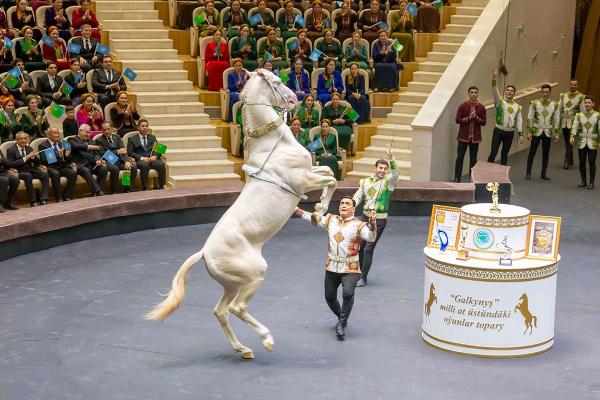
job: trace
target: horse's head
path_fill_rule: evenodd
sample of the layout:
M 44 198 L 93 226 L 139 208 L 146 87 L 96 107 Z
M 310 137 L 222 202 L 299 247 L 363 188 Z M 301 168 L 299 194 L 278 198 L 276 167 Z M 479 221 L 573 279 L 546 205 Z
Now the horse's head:
M 255 72 L 250 73 L 251 77 L 245 85 L 240 96 L 240 100 L 249 104 L 266 104 L 290 111 L 294 108 L 297 103 L 297 98 L 294 92 L 290 89 L 275 75 L 271 72 L 265 69 L 260 69 Z

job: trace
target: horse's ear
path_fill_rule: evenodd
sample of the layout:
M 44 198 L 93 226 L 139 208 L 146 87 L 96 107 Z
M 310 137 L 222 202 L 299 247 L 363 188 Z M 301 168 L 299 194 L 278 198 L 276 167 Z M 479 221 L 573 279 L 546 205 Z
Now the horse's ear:
M 261 68 L 257 70 L 256 69 L 255 73 L 264 78 L 267 78 L 269 73 L 269 71 L 263 68 Z

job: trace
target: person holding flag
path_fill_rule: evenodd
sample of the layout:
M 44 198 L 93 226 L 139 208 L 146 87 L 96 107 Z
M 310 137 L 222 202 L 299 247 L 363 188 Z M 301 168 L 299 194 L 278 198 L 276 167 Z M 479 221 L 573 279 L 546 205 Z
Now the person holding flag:
M 338 42 L 343 43 L 345 39 L 351 38 L 354 31 L 354 28 L 358 20 L 358 16 L 356 12 L 351 9 L 349 2 L 343 2 L 341 5 L 341 12 L 336 14 L 335 21 L 337 26 L 336 28 L 335 37 L 340 41 Z
M 289 74 L 289 79 L 287 85 L 296 95 L 298 101 L 302 101 L 305 97 L 311 93 L 310 81 L 310 77 L 308 72 L 304 69 L 302 57 L 297 57 L 293 62 L 291 71 Z
M 48 36 L 44 36 L 42 39 L 42 51 L 43 59 L 47 62 L 52 62 L 56 64 L 59 71 L 61 71 L 69 68 L 68 52 L 64 41 L 59 36 L 59 29 L 54 26 L 48 27 Z
M 71 105 L 72 102 L 69 96 L 73 89 L 72 87 L 63 81 L 62 77 L 57 75 L 57 66 L 53 62 L 47 65 L 46 74 L 38 78 L 37 83 L 37 90 L 41 97 L 43 107 L 47 107 L 52 103 L 56 103 L 64 105 Z
M 94 13 L 91 9 L 91 0 L 82 0 L 80 3 L 80 7 L 75 9 L 72 14 L 72 26 L 75 31 L 81 31 L 83 34 L 83 29 L 84 25 L 88 25 L 91 30 L 91 35 L 96 41 L 100 41 L 101 39 L 99 27 L 99 23 Z
M 343 91 L 343 81 L 341 77 L 341 73 L 337 70 L 335 60 L 331 59 L 326 59 L 325 64 L 325 70 L 319 75 L 317 83 L 317 100 L 323 104 L 324 104 L 331 100 L 331 95 L 336 92 L 341 94 Z
M 343 149 L 349 150 L 349 149 L 354 121 L 350 119 L 348 113 L 353 107 L 343 106 L 340 104 L 341 94 L 335 91 L 331 96 L 331 101 L 323 107 L 322 118 L 331 121 L 332 128 L 335 128 L 338 134 L 338 146 Z
M 257 10 L 249 16 L 249 20 L 250 24 L 254 26 L 254 38 L 258 40 L 259 38 L 267 36 L 268 30 L 276 27 L 276 22 L 274 18 L 273 12 L 267 8 L 266 0 L 260 0 L 256 3 L 257 5 Z
M 113 125 L 110 122 L 106 121 L 102 123 L 102 135 L 97 138 L 96 142 L 100 147 L 100 153 L 112 152 L 116 156 L 115 163 L 107 162 L 106 167 L 110 175 L 110 186 L 111 194 L 117 193 L 117 189 L 120 171 L 129 171 L 129 185 L 122 185 L 124 194 L 130 192 L 131 188 L 131 183 L 135 182 L 137 174 L 137 167 L 133 159 L 129 159 L 122 139 L 119 135 L 114 133 Z
M 317 39 L 323 36 L 323 32 L 327 27 L 326 21 L 329 17 L 323 9 L 322 4 L 320 0 L 315 0 L 312 4 L 311 10 L 312 8 L 312 12 L 307 13 L 306 24 L 306 28 L 308 32 L 308 38 L 314 43 L 316 39 Z
M 368 53 L 369 51 L 366 44 L 361 41 L 361 34 L 358 30 L 352 33 L 352 40 L 346 47 L 344 56 L 347 63 L 352 62 L 357 63 L 360 69 L 366 70 L 370 70 Z
M 71 152 L 65 148 L 60 136 L 58 129 L 50 127 L 47 132 L 47 140 L 40 143 L 38 147 L 41 163 L 47 167 L 47 171 L 52 184 L 53 189 L 56 202 L 69 201 L 74 197 L 74 190 L 77 178 L 77 169 L 71 159 Z M 67 185 L 63 192 L 60 181 L 61 176 L 67 178 Z
M 292 133 L 299 144 L 306 148 L 310 142 L 309 134 L 306 130 L 302 128 L 300 118 L 295 116 L 291 118 L 290 125 L 290 129 Z
M 273 64 L 274 69 L 280 70 L 288 67 L 288 63 L 286 59 L 286 53 L 284 49 L 284 45 L 281 39 L 277 38 L 277 30 L 273 28 L 269 28 L 267 35 L 267 39 L 263 42 L 259 48 L 259 58 L 262 58 L 264 60 L 270 60 Z
M 325 60 L 334 60 L 336 70 L 341 71 L 342 67 L 343 52 L 339 41 L 334 40 L 333 31 L 328 28 L 324 30 L 324 39 L 317 44 L 317 49 L 320 53 L 320 60 L 319 67 L 325 67 Z
M 14 67 L 8 72 L 4 82 L 8 88 L 8 92 L 12 95 L 15 100 L 15 106 L 18 108 L 25 106 L 27 96 L 33 95 L 37 94 L 35 87 L 29 74 L 24 69 L 24 62 L 20 59 L 16 58 L 13 63 Z
M 240 36 L 232 39 L 231 44 L 231 57 L 242 59 L 243 67 L 250 71 L 253 71 L 258 68 L 258 62 L 257 60 L 258 56 L 256 42 L 250 33 L 250 26 L 243 24 L 240 29 Z
M 38 42 L 33 38 L 34 34 L 34 30 L 30 26 L 25 26 L 22 31 L 23 38 L 20 40 L 15 42 L 15 47 L 16 57 L 24 61 L 25 70 L 30 71 L 43 70 L 47 64 L 43 61 L 41 52 L 38 46 Z
M 67 43 L 71 37 L 71 32 L 70 30 L 71 26 L 65 10 L 63 7 L 63 0 L 52 0 L 52 7 L 45 9 L 45 28 L 49 30 L 49 27 L 53 26 L 57 28 L 60 37 Z
M 287 0 L 284 5 L 284 12 L 280 14 L 277 21 L 279 26 L 283 42 L 292 37 L 296 37 L 298 29 L 304 28 L 304 21 L 301 15 L 296 14 L 294 7 L 293 1 Z
M 94 140 L 90 138 L 91 127 L 86 124 L 79 125 L 78 135 L 68 139 L 71 149 L 71 157 L 76 166 L 78 175 L 82 176 L 86 180 L 92 196 L 103 196 L 102 190 L 108 171 L 106 167 L 106 161 L 103 160 L 100 151 L 100 147 Z M 92 176 L 96 174 L 96 179 Z
M 205 9 L 199 12 L 194 18 L 194 27 L 198 30 L 200 38 L 211 36 L 217 28 L 219 21 L 219 12 L 215 8 L 214 1 L 207 1 L 205 4 Z
M 380 24 L 386 22 L 386 16 L 384 10 L 381 10 L 380 3 L 378 0 L 372 0 L 369 9 L 365 9 L 360 18 L 357 25 L 362 31 L 362 35 L 370 44 L 379 37 L 378 33 L 380 29 L 383 29 Z
M 78 52 L 72 53 L 72 58 L 78 58 L 83 72 L 85 73 L 94 68 L 98 68 L 101 62 L 100 57 L 96 50 L 99 41 L 92 37 L 92 27 L 88 24 L 83 24 L 81 27 L 81 36 L 77 36 L 72 39 L 69 46 L 69 51 L 76 46 L 78 46 Z
M 24 27 L 33 27 L 34 35 L 37 41 L 43 34 L 39 28 L 35 27 L 36 23 L 34 15 L 32 9 L 30 9 L 27 0 L 17 0 L 16 5 L 16 10 L 13 12 L 11 17 L 12 21 L 12 28 L 18 31 L 23 32 Z
M 221 30 L 217 29 L 212 36 L 213 40 L 207 44 L 204 57 L 206 61 L 207 85 L 209 91 L 219 91 L 223 86 L 223 72 L 230 67 L 230 57 L 228 48 L 226 43 L 223 39 Z
M 73 105 L 77 105 L 80 103 L 80 99 L 83 94 L 87 93 L 87 83 L 85 79 L 85 74 L 81 71 L 80 62 L 79 58 L 74 58 L 70 60 L 70 73 L 64 77 L 64 83 L 68 85 L 72 89 L 68 96 L 70 98 Z
M 374 74 L 373 87 L 375 92 L 380 91 L 390 92 L 396 90 L 399 85 L 399 77 L 398 70 L 403 68 L 400 61 L 397 57 L 396 49 L 394 47 L 394 43 L 388 40 L 387 30 L 381 29 L 379 32 L 379 39 L 374 43 L 373 48 Z
M 12 96 L 4 96 L 0 101 L 0 105 L 3 107 L 0 110 L 0 143 L 14 139 L 16 133 L 22 131 L 21 119 L 21 115 L 15 113 L 15 102 Z
M 365 77 L 359 73 L 360 69 L 358 62 L 351 62 L 350 67 L 350 73 L 346 76 L 345 80 L 346 94 L 345 98 L 352 108 L 358 115 L 357 119 L 353 121 L 359 124 L 361 123 L 370 121 L 370 101 L 365 89 Z
M 241 29 L 243 25 L 246 25 L 248 20 L 246 11 L 241 8 L 240 0 L 232 0 L 230 4 L 230 9 L 224 12 L 223 25 L 227 32 L 227 40 L 237 37 L 241 36 Z M 232 46 L 232 55 L 233 53 L 233 44 Z
M 294 60 L 298 58 L 302 59 L 304 69 L 310 74 L 313 69 L 313 61 L 309 59 L 311 52 L 311 45 L 307 39 L 307 29 L 299 29 L 297 32 L 297 36 L 296 40 L 289 41 L 287 45 L 288 47 L 288 55 L 290 59 Z
M 415 62 L 415 45 L 413 35 L 416 30 L 414 27 L 414 21 L 412 16 L 406 9 L 408 3 L 407 0 L 401 0 L 399 3 L 399 13 L 393 15 L 390 30 L 390 37 L 402 45 L 403 50 L 398 53 L 403 62 Z
M 4 32 L 0 29 L 0 69 L 5 71 L 11 68 L 13 61 L 12 50 L 13 43 L 11 39 L 5 36 Z
M 308 131 L 312 128 L 320 125 L 319 113 L 314 106 L 315 100 L 312 94 L 308 94 L 300 104 L 300 105 L 292 115 L 297 117 L 300 119 L 302 128 Z
M 155 136 L 150 133 L 150 129 L 148 121 L 144 119 L 140 119 L 138 126 L 139 135 L 135 135 L 129 139 L 127 147 L 127 155 L 135 160 L 137 167 L 140 171 L 142 190 L 147 190 L 147 185 L 149 170 L 153 169 L 157 171 L 159 184 L 158 189 L 163 189 L 166 182 L 166 157 L 161 153 L 153 150 L 157 141 Z
M 39 108 L 40 102 L 40 97 L 36 95 L 29 95 L 26 99 L 27 106 L 26 110 L 22 114 L 21 123 L 23 127 L 23 131 L 29 134 L 30 137 L 35 138 L 40 138 L 44 137 L 47 130 L 50 126 L 47 120 L 43 109 Z
M 314 137 L 311 143 L 307 147 L 308 151 L 315 154 L 316 158 L 320 166 L 326 166 L 330 168 L 334 174 L 335 178 L 339 181 L 341 178 L 340 170 L 338 162 L 338 141 L 336 136 L 331 131 L 331 123 L 328 119 L 323 119 L 320 124 L 319 134 Z
M 102 67 L 95 70 L 92 75 L 92 84 L 93 90 L 98 96 L 98 101 L 103 110 L 108 103 L 116 101 L 116 95 L 119 91 L 123 91 L 127 90 L 125 81 L 120 72 L 112 68 L 112 58 L 109 54 L 102 57 Z
M 234 118 L 232 110 L 234 104 L 239 101 L 239 96 L 244 87 L 245 83 L 250 79 L 248 72 L 243 69 L 242 59 L 237 58 L 232 60 L 234 71 L 228 75 L 228 81 L 229 101 L 229 122 L 232 122 Z
M 10 167 L 8 161 L 0 151 L 0 214 L 8 210 L 18 210 L 19 208 L 14 204 L 14 200 L 20 181 L 17 170 Z

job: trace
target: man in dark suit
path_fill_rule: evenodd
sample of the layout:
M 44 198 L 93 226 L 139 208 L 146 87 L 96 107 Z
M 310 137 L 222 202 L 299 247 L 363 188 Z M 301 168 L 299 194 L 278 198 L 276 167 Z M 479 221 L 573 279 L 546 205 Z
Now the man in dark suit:
M 53 102 L 64 105 L 71 105 L 72 103 L 71 99 L 63 93 L 60 90 L 63 83 L 63 78 L 57 75 L 57 65 L 51 62 L 47 67 L 47 74 L 39 77 L 36 83 L 36 87 L 39 94 L 42 98 L 42 104 L 45 108 Z
M 5 209 L 14 210 L 19 209 L 13 204 L 14 197 L 18 188 L 20 181 L 18 177 L 18 171 L 9 167 L 9 163 L 0 150 L 0 213 L 5 212 Z
M 49 128 L 47 132 L 48 139 L 38 146 L 39 154 L 42 163 L 47 166 L 47 171 L 53 186 L 56 202 L 67 201 L 72 200 L 77 177 L 77 170 L 75 166 L 71 161 L 70 156 L 70 151 L 66 150 L 60 138 L 60 134 L 57 128 Z M 44 150 L 52 148 L 57 160 L 58 161 L 49 164 Z M 60 182 L 61 175 L 67 179 L 67 184 L 63 193 Z
M 36 198 L 36 192 L 33 186 L 33 179 L 40 179 L 42 186 L 40 196 L 40 205 L 46 205 L 48 198 L 48 187 L 49 179 L 46 166 L 41 165 L 40 159 L 29 144 L 30 142 L 29 135 L 23 131 L 16 134 L 16 144 L 7 150 L 7 157 L 10 167 L 18 170 L 18 177 L 25 182 L 30 202 L 31 208 L 38 205 Z
M 158 173 L 159 189 L 163 189 L 166 182 L 166 157 L 153 151 L 153 147 L 156 142 L 155 136 L 150 133 L 149 122 L 145 119 L 139 119 L 138 126 L 139 135 L 135 135 L 129 138 L 127 149 L 128 156 L 135 159 L 137 167 L 140 171 L 140 176 L 143 190 L 147 190 L 147 182 L 150 169 L 155 169 Z
M 25 98 L 29 95 L 37 95 L 36 89 L 32 80 L 28 73 L 24 69 L 24 62 L 20 59 L 16 58 L 13 63 L 13 66 L 19 67 L 21 74 L 16 78 L 20 83 L 13 88 L 8 88 L 8 92 L 14 97 L 15 101 L 15 108 L 26 106 L 25 102 Z
M 107 162 L 106 166 L 110 174 L 111 195 L 117 192 L 118 179 L 120 170 L 125 170 L 130 171 L 131 184 L 134 184 L 137 174 L 137 168 L 136 164 L 130 161 L 127 155 L 127 150 L 125 149 L 123 141 L 121 137 L 113 132 L 113 128 L 111 123 L 107 121 L 102 124 L 102 136 L 97 137 L 96 142 L 101 147 L 101 153 L 103 154 L 107 151 L 111 151 L 118 156 L 118 161 L 114 164 Z M 130 186 L 123 186 L 123 192 L 127 193 L 130 192 Z
M 92 27 L 88 24 L 83 24 L 81 27 L 81 36 L 76 36 L 70 42 L 81 46 L 79 57 L 80 66 L 84 73 L 86 73 L 90 70 L 100 67 L 101 61 L 96 53 L 96 46 L 98 42 L 95 38 L 91 37 L 92 31 Z
M 101 190 L 103 186 L 108 172 L 105 166 L 105 162 L 101 159 L 100 148 L 90 137 L 91 127 L 86 124 L 82 124 L 79 128 L 78 135 L 68 139 L 71 146 L 71 157 L 77 168 L 77 173 L 85 179 L 90 189 L 92 196 L 102 196 Z M 97 175 L 97 180 L 94 179 L 92 173 Z
M 112 66 L 112 58 L 106 54 L 102 59 L 102 67 L 94 70 L 92 78 L 92 84 L 94 92 L 98 94 L 98 100 L 103 110 L 108 103 L 116 101 L 116 95 L 118 91 L 123 91 L 127 90 L 124 78 L 122 77 L 120 72 L 113 69 Z

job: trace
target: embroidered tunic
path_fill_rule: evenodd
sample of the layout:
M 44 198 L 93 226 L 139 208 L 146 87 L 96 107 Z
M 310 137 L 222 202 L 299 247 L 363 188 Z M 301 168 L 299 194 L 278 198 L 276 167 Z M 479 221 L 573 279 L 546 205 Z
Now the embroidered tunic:
M 553 137 L 558 134 L 560 118 L 558 102 L 553 100 L 545 101 L 541 99 L 531 101 L 528 114 L 528 128 L 530 133 L 534 136 L 539 136 L 543 134 L 549 137 Z
M 571 138 L 575 138 L 578 148 L 583 149 L 587 146 L 589 149 L 594 150 L 598 149 L 599 140 L 599 133 L 600 113 L 596 111 L 592 111 L 590 112 L 581 112 L 577 113 L 574 119 L 571 131 Z
M 494 102 L 496 109 L 496 127 L 504 131 L 512 132 L 516 130 L 519 136 L 522 136 L 522 106 L 514 101 L 508 101 L 500 96 L 495 80 L 492 81 L 492 86 L 494 98 Z
M 344 220 L 340 216 L 328 214 L 320 219 L 319 226 L 327 230 L 329 235 L 328 254 L 326 261 L 326 270 L 330 272 L 339 273 L 361 273 L 359 261 L 360 240 L 364 240 L 370 242 L 374 242 L 376 238 L 376 230 L 371 230 L 369 224 L 353 217 Z M 312 214 L 305 211 L 302 216 L 303 219 L 310 221 Z
M 388 215 L 389 202 L 392 194 L 399 179 L 399 175 L 396 160 L 391 160 L 390 164 L 391 170 L 391 174 L 386 176 L 382 179 L 377 179 L 374 175 L 368 178 L 360 179 L 359 188 L 353 197 L 357 206 L 364 201 L 363 212 L 367 217 L 369 214 L 369 208 L 374 207 L 376 212 L 376 219 L 385 219 Z
M 575 93 L 567 92 L 560 94 L 559 104 L 560 120 L 561 120 L 560 125 L 561 128 L 566 128 L 570 129 L 575 115 L 580 112 L 585 96 L 581 92 L 577 91 Z

